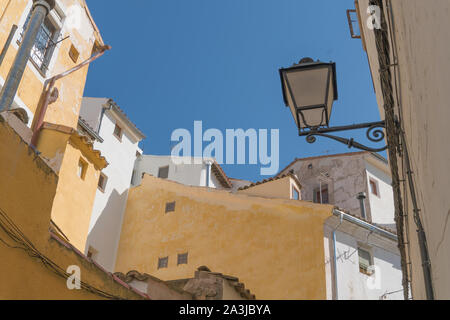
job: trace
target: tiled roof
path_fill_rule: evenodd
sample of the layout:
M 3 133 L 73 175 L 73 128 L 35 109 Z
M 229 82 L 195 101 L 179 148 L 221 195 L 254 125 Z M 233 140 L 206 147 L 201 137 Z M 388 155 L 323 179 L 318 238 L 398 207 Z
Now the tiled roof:
M 136 132 L 134 133 L 142 139 L 145 139 L 146 137 L 129 118 L 123 110 L 115 103 L 113 99 L 109 99 L 108 102 L 112 107 L 118 114 L 123 121 L 131 128 Z
M 54 124 L 46 122 L 45 122 L 42 127 L 44 129 L 52 130 L 64 133 L 71 135 L 71 137 L 77 140 L 88 147 L 89 151 L 102 163 L 104 167 L 107 167 L 109 164 L 104 156 L 102 156 L 100 151 L 95 149 L 93 144 L 87 136 L 81 134 L 76 130 L 72 128 L 67 126 Z
M 212 164 L 211 170 L 216 176 L 217 178 L 220 182 L 225 188 L 232 188 L 232 184 L 230 180 L 225 173 L 221 166 L 215 161 L 214 160 L 213 166 Z
M 286 178 L 287 177 L 294 179 L 300 189 L 302 186 L 298 178 L 295 174 L 291 173 L 288 173 L 283 175 L 267 179 L 264 180 L 259 182 L 253 183 L 247 186 L 239 188 L 238 190 L 240 191 L 244 190 L 260 185 L 271 182 Z

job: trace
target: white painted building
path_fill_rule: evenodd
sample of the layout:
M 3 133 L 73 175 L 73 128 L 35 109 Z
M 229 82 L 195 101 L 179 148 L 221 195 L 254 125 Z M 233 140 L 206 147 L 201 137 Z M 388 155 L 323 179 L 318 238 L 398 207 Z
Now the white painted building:
M 403 299 L 401 261 L 394 217 L 394 203 L 389 166 L 386 160 L 377 154 L 366 152 L 349 153 L 297 159 L 280 172 L 279 176 L 291 172 L 297 175 L 302 185 L 301 196 L 303 200 L 334 205 L 341 210 L 335 210 L 335 216 L 327 220 L 324 227 L 324 235 L 327 287 L 327 298 L 343 300 L 355 299 L 359 300 L 376 299 Z M 362 193 L 366 199 L 361 200 Z
M 132 185 L 136 186 L 140 185 L 144 173 L 152 175 L 159 178 L 171 180 L 185 185 L 205 187 L 221 189 L 228 189 L 232 188 L 232 183 L 226 175 L 220 165 L 212 158 L 190 158 L 152 155 L 141 155 L 136 162 L 133 177 Z
M 139 142 L 146 137 L 128 118 L 112 99 L 102 98 L 84 98 L 81 109 L 79 123 L 81 128 L 97 138 L 93 148 L 101 151 L 109 163 L 108 167 L 102 171 L 92 213 L 85 253 L 109 271 L 113 271 L 115 263 L 117 247 L 119 242 L 123 216 L 125 210 L 135 162 L 137 157 L 141 155 L 142 151 L 139 147 Z
M 324 227 L 327 295 L 327 299 L 342 300 L 404 300 L 402 281 L 402 275 L 400 255 L 395 232 L 369 223 L 359 218 L 335 209 L 333 217 L 327 219 Z

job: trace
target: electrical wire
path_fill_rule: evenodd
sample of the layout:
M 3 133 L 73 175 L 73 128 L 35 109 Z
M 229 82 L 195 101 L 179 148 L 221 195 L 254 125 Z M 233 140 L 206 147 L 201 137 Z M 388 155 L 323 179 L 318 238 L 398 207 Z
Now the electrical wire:
M 25 251 L 30 257 L 39 259 L 45 267 L 59 276 L 65 279 L 69 278 L 71 275 L 45 255 L 40 252 L 28 238 L 24 235 L 20 229 L 0 207 L 0 229 L 16 243 L 16 245 L 12 245 L 0 237 L 0 242 L 9 248 L 14 249 L 19 249 Z M 106 292 L 80 280 L 80 284 L 81 288 L 94 294 L 106 299 L 123 300 L 123 298 L 117 296 Z

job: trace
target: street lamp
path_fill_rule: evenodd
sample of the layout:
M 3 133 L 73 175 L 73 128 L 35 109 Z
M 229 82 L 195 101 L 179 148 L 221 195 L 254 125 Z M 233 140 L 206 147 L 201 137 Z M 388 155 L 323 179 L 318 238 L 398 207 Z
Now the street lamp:
M 298 63 L 289 68 L 284 68 L 280 69 L 280 75 L 282 86 L 284 102 L 290 109 L 299 131 L 299 136 L 306 136 L 306 141 L 313 144 L 316 140 L 316 136 L 320 136 L 329 138 L 345 144 L 350 148 L 355 148 L 367 151 L 378 152 L 386 150 L 387 146 L 380 148 L 371 148 L 363 145 L 351 139 L 344 138 L 328 134 L 334 132 L 367 128 L 367 138 L 373 142 L 381 142 L 385 137 L 384 129 L 386 125 L 384 121 L 359 124 L 347 126 L 333 127 L 329 127 L 333 104 L 338 98 L 336 74 L 336 66 L 334 62 L 327 63 L 319 61 L 315 61 L 310 58 L 304 58 Z

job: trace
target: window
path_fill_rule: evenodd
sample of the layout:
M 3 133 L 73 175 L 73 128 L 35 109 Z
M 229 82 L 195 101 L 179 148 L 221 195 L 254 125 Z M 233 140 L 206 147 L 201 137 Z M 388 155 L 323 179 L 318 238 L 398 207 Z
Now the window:
M 73 62 L 76 63 L 78 60 L 80 54 L 79 52 L 73 44 L 72 44 L 69 51 L 69 55 Z
M 175 210 L 176 202 L 169 202 L 171 203 L 166 203 L 166 205 L 165 212 L 167 213 L 176 211 Z
M 60 31 L 51 20 L 50 16 L 47 16 L 39 29 L 37 37 L 34 45 L 32 49 L 30 58 L 33 63 L 41 72 L 45 74 L 48 70 L 49 64 L 53 55 L 54 50 L 57 43 Z M 22 33 L 20 34 L 18 42 L 20 43 L 22 42 L 22 38 L 29 23 L 31 16 L 31 10 L 22 29 Z
M 323 186 L 321 191 L 320 188 L 315 189 L 314 194 L 314 200 L 312 200 L 316 203 L 324 204 L 328 204 L 329 202 L 328 186 Z
M 104 173 L 100 173 L 100 175 L 98 183 L 98 189 L 102 191 L 103 192 L 105 192 L 108 178 Z
M 114 133 L 113 133 L 116 138 L 120 141 L 122 141 L 123 130 L 122 129 L 119 125 L 116 124 L 115 126 Z
M 370 178 L 369 182 L 371 191 L 372 194 L 378 197 L 379 197 L 379 192 L 378 183 L 375 179 L 371 178 Z
M 78 176 L 83 180 L 85 180 L 87 169 L 88 165 L 86 161 L 85 161 L 81 158 L 79 159 L 78 168 Z
M 300 200 L 300 194 L 298 190 L 293 185 L 292 190 L 292 199 L 295 200 Z
M 359 266 L 360 272 L 364 274 L 369 275 L 373 274 L 370 267 L 371 267 L 373 263 L 371 254 L 368 250 L 360 248 L 358 250 L 359 262 Z
M 163 167 L 159 168 L 158 177 L 159 178 L 163 179 L 167 179 L 169 175 L 169 166 L 165 166 L 167 167 Z
M 159 258 L 158 263 L 158 269 L 168 268 L 168 257 L 163 257 L 165 258 Z
M 188 253 L 183 253 L 185 254 L 178 254 L 177 265 L 188 264 Z

